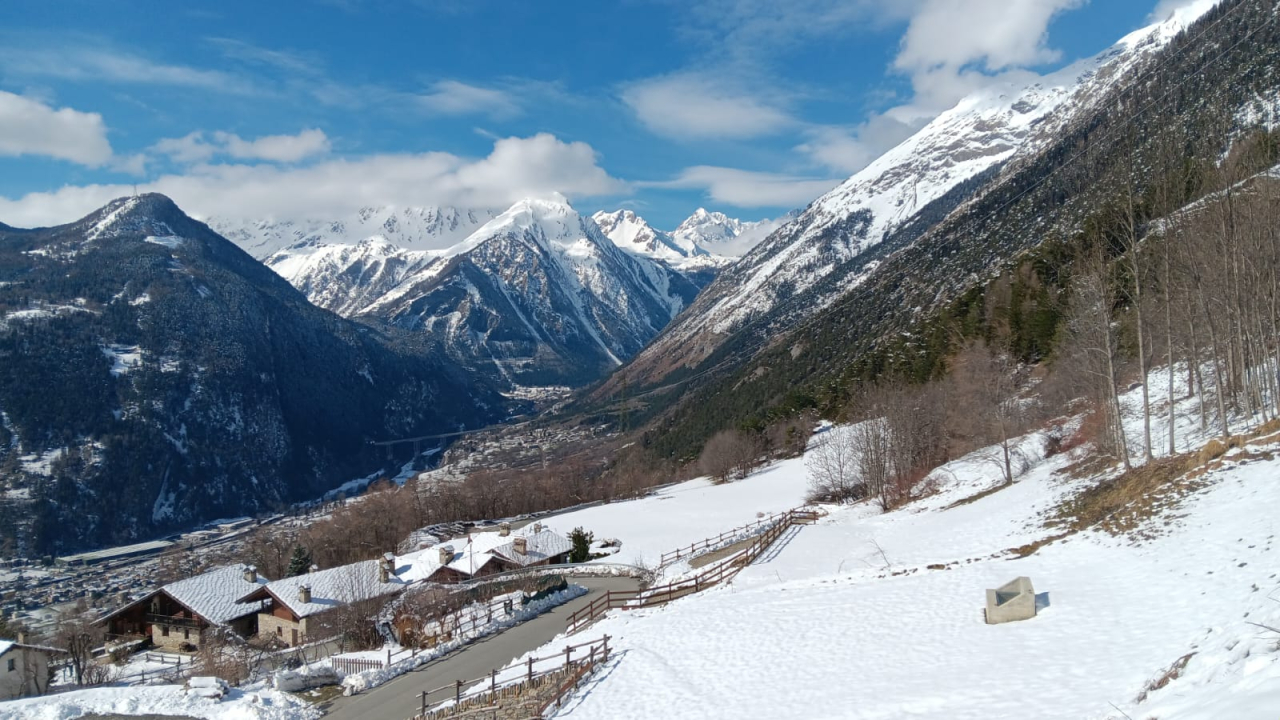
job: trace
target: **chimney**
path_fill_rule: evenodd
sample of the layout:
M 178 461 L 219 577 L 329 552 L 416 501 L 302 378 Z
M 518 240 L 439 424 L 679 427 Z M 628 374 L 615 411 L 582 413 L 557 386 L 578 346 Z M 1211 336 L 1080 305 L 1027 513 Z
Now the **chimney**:
M 499 537 L 509 537 L 511 530 L 511 526 L 509 522 L 502 522 L 499 527 Z
M 310 603 L 312 598 L 310 585 L 300 585 L 298 588 L 298 601 L 301 603 Z
M 533 526 L 533 534 L 537 534 L 543 531 L 543 525 L 540 523 L 535 523 Z
M 251 565 L 244 567 L 243 576 L 244 580 L 249 583 L 256 583 L 257 581 L 256 567 Z
M 389 582 L 390 578 L 390 570 L 385 562 L 379 564 L 379 583 L 385 584 Z
M 17 644 L 22 645 L 26 644 L 28 636 L 25 631 L 19 631 L 16 638 Z
M 523 537 L 516 537 L 513 542 L 513 548 L 516 553 L 522 555 L 526 554 L 527 550 L 527 538 Z
M 446 565 L 453 561 L 454 550 L 451 545 L 444 545 L 439 548 L 439 564 Z
M 316 572 L 320 569 L 318 565 L 316 564 L 312 564 L 308 569 L 308 573 L 312 573 Z

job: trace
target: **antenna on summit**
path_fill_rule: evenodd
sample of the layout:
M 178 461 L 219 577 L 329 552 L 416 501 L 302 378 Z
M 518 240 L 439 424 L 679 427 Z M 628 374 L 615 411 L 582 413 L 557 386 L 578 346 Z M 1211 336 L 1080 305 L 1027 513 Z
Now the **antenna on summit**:
M 138 197 L 137 187 L 136 183 L 134 184 L 133 185 L 133 197 Z

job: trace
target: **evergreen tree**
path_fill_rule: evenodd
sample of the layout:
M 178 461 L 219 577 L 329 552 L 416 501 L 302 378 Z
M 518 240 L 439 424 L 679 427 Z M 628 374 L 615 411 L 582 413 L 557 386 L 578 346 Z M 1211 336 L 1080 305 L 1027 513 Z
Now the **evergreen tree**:
M 569 538 L 572 543 L 572 548 L 569 559 L 571 563 L 580 563 L 585 562 L 591 558 L 590 551 L 590 547 L 594 539 L 594 534 L 585 530 L 581 527 L 577 527 L 570 533 Z
M 299 545 L 294 548 L 287 570 L 287 576 L 291 577 L 301 575 L 307 573 L 313 563 L 310 552 L 304 547 Z

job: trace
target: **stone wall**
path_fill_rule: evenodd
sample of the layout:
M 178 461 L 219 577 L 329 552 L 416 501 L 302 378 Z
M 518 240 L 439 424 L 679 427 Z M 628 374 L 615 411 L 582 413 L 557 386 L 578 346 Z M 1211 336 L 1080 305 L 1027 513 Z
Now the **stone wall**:
M 297 622 L 286 618 L 281 618 L 269 613 L 259 613 L 258 618 L 258 634 L 262 636 L 273 637 L 291 646 L 305 642 L 306 632 L 306 617 Z M 294 636 L 296 630 L 296 641 Z
M 174 651 L 180 651 L 182 645 L 187 644 L 198 646 L 200 642 L 200 630 L 189 626 L 165 625 L 153 622 L 151 634 L 153 644 L 161 650 Z M 164 634 L 167 629 L 168 635 Z

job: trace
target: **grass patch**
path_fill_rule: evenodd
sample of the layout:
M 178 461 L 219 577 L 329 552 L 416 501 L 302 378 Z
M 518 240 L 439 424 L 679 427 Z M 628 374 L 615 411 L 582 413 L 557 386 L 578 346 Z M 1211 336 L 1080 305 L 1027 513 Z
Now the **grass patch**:
M 976 502 L 1007 488 L 1012 487 L 1013 483 L 1007 483 L 1002 481 L 997 484 L 975 494 L 956 501 L 946 506 L 943 510 L 949 510 Z
M 1181 498 L 1203 486 L 1201 480 L 1188 477 L 1189 460 L 1195 462 L 1200 456 L 1179 455 L 1155 460 L 1092 486 L 1060 505 L 1049 524 L 1066 530 L 1071 533 L 1096 527 L 1114 535 L 1135 534 L 1152 518 L 1177 505 Z
M 1146 700 L 1150 693 L 1160 690 L 1179 677 L 1196 652 L 1191 652 L 1177 659 L 1159 676 L 1148 683 L 1134 701 L 1140 704 Z

